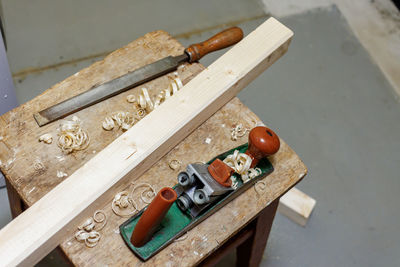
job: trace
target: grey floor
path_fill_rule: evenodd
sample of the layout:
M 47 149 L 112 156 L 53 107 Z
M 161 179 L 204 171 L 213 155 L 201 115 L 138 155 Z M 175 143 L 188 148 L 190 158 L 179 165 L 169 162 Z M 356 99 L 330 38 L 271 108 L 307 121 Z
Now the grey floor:
M 335 7 L 330 7 L 280 19 L 296 33 L 288 53 L 255 81 L 240 93 L 239 97 L 247 105 L 283 138 L 301 157 L 309 169 L 309 174 L 298 187 L 317 200 L 317 205 L 306 227 L 299 226 L 280 214 L 276 217 L 262 266 L 400 266 L 400 260 L 397 255 L 400 250 L 399 212 L 400 166 L 400 104 L 395 101 L 392 89 L 377 66 L 373 62 L 349 28 L 346 21 Z M 147 31 L 163 27 L 176 34 L 204 29 L 179 40 L 185 45 L 201 40 L 220 29 L 224 23 L 237 21 L 247 34 L 267 17 L 257 1 L 238 1 L 238 6 L 228 5 L 214 6 L 208 10 L 201 10 L 194 16 L 180 16 L 180 22 L 191 21 L 185 28 L 176 29 L 177 21 L 175 16 L 170 19 L 162 17 L 150 23 L 146 20 L 134 30 L 129 38 L 125 36 L 125 27 L 111 34 L 114 43 L 105 45 L 92 53 L 85 48 L 109 41 L 107 30 L 96 42 L 86 41 L 84 29 L 75 39 L 85 43 L 76 54 L 70 51 L 64 55 L 64 47 L 54 50 L 48 58 L 40 59 L 48 51 L 37 48 L 29 60 L 36 64 L 29 67 L 36 68 L 59 63 L 61 55 L 68 60 L 78 59 L 88 54 L 98 54 L 115 48 Z M 34 72 L 15 77 L 17 96 L 21 103 L 33 97 L 56 82 L 70 75 L 99 57 L 95 57 L 85 60 L 80 60 L 41 72 Z M 10 219 L 5 190 L 0 190 L 0 228 Z M 13 72 L 17 73 L 30 66 L 21 59 L 15 59 L 18 55 L 17 49 L 8 55 Z M 58 257 L 54 253 L 41 262 L 41 266 L 61 265 Z M 4 1 L 4 12 L 18 11 L 20 7 L 10 1 Z M 236 255 L 231 254 L 221 262 L 219 266 L 232 266 Z M 210 14 L 221 14 L 225 7 L 229 9 L 231 15 L 214 19 Z M 202 59 L 203 64 L 207 65 L 217 58 L 218 54 Z M 13 42 L 27 38 L 23 33 L 14 33 Z M 10 25 L 18 18 L 12 18 L 9 27 L 14 31 L 19 31 L 22 26 Z M 58 38 L 57 31 L 47 24 L 49 34 Z M 211 12 L 208 17 L 203 16 L 202 12 Z M 138 10 L 146 10 L 146 5 Z M 48 49 L 55 49 L 52 44 Z M 41 11 L 34 9 L 32 13 Z

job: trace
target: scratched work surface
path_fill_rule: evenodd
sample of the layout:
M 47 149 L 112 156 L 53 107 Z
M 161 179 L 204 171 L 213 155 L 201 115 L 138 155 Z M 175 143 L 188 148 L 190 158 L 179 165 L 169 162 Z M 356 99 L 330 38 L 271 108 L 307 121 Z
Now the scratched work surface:
M 123 130 L 103 131 L 101 124 L 104 117 L 116 111 L 133 111 L 133 106 L 126 101 L 126 95 L 136 93 L 138 87 L 74 114 L 80 118 L 91 139 L 89 148 L 65 156 L 57 146 L 57 129 L 60 122 L 54 122 L 39 129 L 32 116 L 33 113 L 88 89 L 94 85 L 102 83 L 168 55 L 177 55 L 183 53 L 183 47 L 165 32 L 157 31 L 148 34 L 111 54 L 102 61 L 96 63 L 61 82 L 29 102 L 0 117 L 0 151 L 1 169 L 10 185 L 14 187 L 21 199 L 30 206 L 64 179 L 57 176 L 57 171 L 63 171 L 69 175 L 89 160 L 97 153 L 121 134 Z M 243 227 L 274 199 L 280 196 L 303 178 L 307 172 L 306 168 L 294 151 L 282 141 L 280 151 L 270 159 L 275 168 L 274 172 L 263 180 L 267 188 L 263 190 L 250 189 L 188 233 L 184 240 L 173 243 L 144 264 L 151 266 L 165 265 L 174 266 L 194 265 L 211 253 Z M 249 129 L 259 122 L 259 118 L 235 98 L 217 112 L 140 177 L 129 177 L 126 186 L 127 190 L 131 190 L 134 184 L 145 182 L 153 185 L 156 191 L 165 186 L 174 186 L 177 174 L 186 164 L 201 161 L 205 162 L 220 153 L 247 142 L 247 134 L 236 141 L 230 140 L 230 129 L 240 123 Z M 97 264 L 108 265 L 135 265 L 142 262 L 133 255 L 123 241 L 117 229 L 127 218 L 120 218 L 111 211 L 111 202 L 103 207 L 108 219 L 106 226 L 100 231 L 101 239 L 95 248 L 87 248 L 84 243 L 80 243 L 72 236 L 61 242 L 61 248 L 73 263 L 80 266 Z M 178 70 L 179 75 L 185 84 L 204 67 L 199 64 L 188 64 Z M 153 97 L 161 90 L 167 88 L 170 80 L 166 77 L 162 77 L 145 84 Z M 51 133 L 54 139 L 52 144 L 38 143 L 38 137 L 45 133 Z M 172 170 L 168 164 L 173 158 L 182 162 L 180 169 Z M 146 205 L 137 198 L 139 209 Z

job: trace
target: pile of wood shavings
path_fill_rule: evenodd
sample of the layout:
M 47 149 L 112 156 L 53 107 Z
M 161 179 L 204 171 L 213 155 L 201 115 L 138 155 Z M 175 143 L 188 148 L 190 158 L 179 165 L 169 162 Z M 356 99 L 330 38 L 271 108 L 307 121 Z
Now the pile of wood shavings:
M 59 135 L 57 146 L 58 145 L 64 153 L 68 154 L 74 152 L 72 151 L 77 151 L 82 150 L 88 147 L 90 140 L 88 133 L 81 128 L 81 120 L 77 116 L 73 116 L 72 120 L 63 122 L 60 124 L 58 136 Z
M 170 79 L 170 83 L 167 89 L 162 90 L 156 97 L 154 101 L 151 98 L 147 89 L 148 88 L 142 88 L 140 94 L 136 97 L 133 95 L 128 95 L 126 100 L 130 103 L 134 103 L 137 111 L 137 115 L 141 118 L 152 111 L 156 108 L 167 99 L 172 96 L 184 86 L 176 71 L 171 76 L 167 77 Z
M 101 236 L 102 235 L 98 232 L 104 228 L 107 223 L 107 217 L 104 211 L 100 210 L 96 210 L 93 216 L 93 217 L 88 218 L 83 224 L 78 227 L 78 231 L 75 234 L 75 239 L 80 242 L 84 242 L 85 244 L 88 248 L 92 248 L 96 246 L 100 240 Z M 98 224 L 102 223 L 101 226 L 97 227 L 96 223 Z
M 250 168 L 252 161 L 252 159 L 248 155 L 244 153 L 240 153 L 239 150 L 235 150 L 233 154 L 227 156 L 223 161 L 226 164 L 233 169 L 237 173 L 241 175 L 241 180 L 245 183 L 258 176 L 262 174 L 262 172 L 260 168 Z M 232 183 L 232 187 L 236 189 L 238 185 L 238 182 L 234 176 L 231 177 Z
M 152 99 L 150 96 L 147 88 L 142 88 L 140 93 L 137 97 L 134 95 L 128 95 L 126 98 L 127 102 L 133 103 L 135 108 L 136 112 L 135 116 L 127 112 L 120 111 L 115 113 L 109 117 L 106 117 L 102 123 L 103 129 L 108 131 L 113 130 L 116 124 L 123 130 L 127 130 L 131 127 L 138 121 L 145 117 L 149 113 L 159 106 L 163 102 L 174 94 L 183 87 L 182 81 L 180 79 L 177 72 L 175 72 L 168 78 L 172 81 L 167 89 L 163 90 L 159 93 L 154 101 Z
M 133 126 L 135 122 L 135 118 L 134 117 L 130 112 L 119 111 L 114 113 L 109 117 L 106 117 L 102 123 L 102 125 L 103 129 L 108 131 L 114 129 L 115 125 L 116 125 L 120 128 L 125 131 L 132 127 Z

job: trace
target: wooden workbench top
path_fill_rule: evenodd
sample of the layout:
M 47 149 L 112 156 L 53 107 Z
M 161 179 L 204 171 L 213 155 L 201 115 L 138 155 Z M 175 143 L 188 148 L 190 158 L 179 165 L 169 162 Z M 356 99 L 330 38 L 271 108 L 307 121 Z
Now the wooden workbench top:
M 183 51 L 183 47 L 164 31 L 151 32 L 107 56 L 104 60 L 100 61 L 57 84 L 39 96 L 0 117 L 0 167 L 8 182 L 16 191 L 21 199 L 30 206 L 67 177 L 57 177 L 57 170 L 70 175 L 121 134 L 122 130 L 103 131 L 101 121 L 115 111 L 134 111 L 132 105 L 126 101 L 126 95 L 135 93 L 142 87 L 146 87 L 153 97 L 161 90 L 167 88 L 170 80 L 165 76 L 133 89 L 74 114 L 82 120 L 82 127 L 86 129 L 91 139 L 88 149 L 65 155 L 57 145 L 57 131 L 59 121 L 39 128 L 33 118 L 32 114 L 56 103 L 89 89 L 94 85 L 103 83 L 168 55 L 180 55 Z M 145 263 L 151 266 L 165 265 L 174 266 L 193 265 L 208 255 L 243 227 L 272 201 L 287 191 L 305 176 L 307 170 L 303 163 L 289 146 L 281 140 L 281 150 L 270 159 L 275 168 L 274 172 L 263 180 L 267 188 L 258 195 L 253 187 L 188 233 L 186 239 L 172 244 Z M 235 98 L 217 112 L 140 177 L 131 177 L 126 184 L 127 190 L 132 189 L 132 185 L 144 182 L 152 185 L 157 191 L 164 186 L 172 186 L 177 183 L 176 176 L 189 163 L 208 160 L 220 153 L 247 142 L 247 135 L 233 142 L 230 137 L 230 129 L 241 122 L 246 128 L 252 128 L 259 122 L 259 118 Z M 111 211 L 111 199 L 108 205 L 99 208 L 106 212 L 108 219 L 107 225 L 100 231 L 102 236 L 97 246 L 93 248 L 86 248 L 84 244 L 77 242 L 72 235 L 61 243 L 61 247 L 71 261 L 77 265 L 91 265 L 95 264 L 110 265 L 135 265 L 141 261 L 131 253 L 119 234 L 118 228 L 127 218 L 120 218 Z M 199 64 L 188 64 L 178 70 L 180 78 L 186 83 L 204 68 Z M 53 134 L 53 144 L 38 143 L 38 138 L 45 133 Z M 183 162 L 180 169 L 172 170 L 168 164 L 173 158 Z M 138 199 L 139 208 L 146 206 Z

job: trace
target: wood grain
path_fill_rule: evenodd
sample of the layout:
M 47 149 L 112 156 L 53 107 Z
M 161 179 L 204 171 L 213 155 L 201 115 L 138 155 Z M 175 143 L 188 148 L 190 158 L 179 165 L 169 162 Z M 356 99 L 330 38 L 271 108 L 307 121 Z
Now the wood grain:
M 288 218 L 302 226 L 305 226 L 316 204 L 316 200 L 306 194 L 298 189 L 294 187 L 281 197 L 279 203 L 278 211 L 282 214 L 288 217 Z
M 68 178 L 43 197 L 31 207 L 0 231 L 0 257 L 5 260 L 5 265 L 23 264 L 28 265 L 34 263 L 57 245 L 61 237 L 66 235 L 79 219 L 91 212 L 111 197 L 113 190 L 121 187 L 128 173 L 138 177 L 168 151 L 233 97 L 240 90 L 250 82 L 282 55 L 286 52 L 292 32 L 274 19 L 269 19 L 241 42 L 196 77 L 172 98 L 167 101 L 104 149 Z

